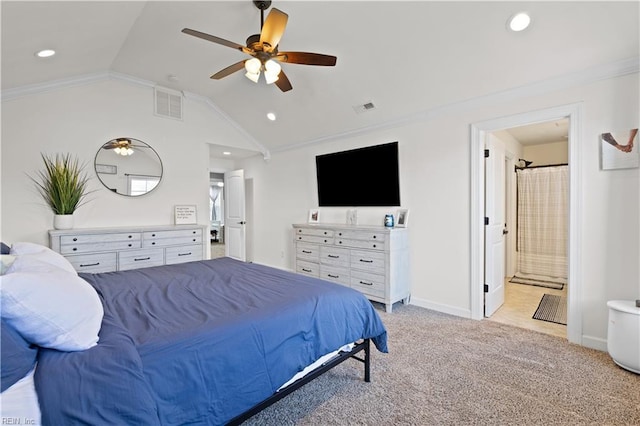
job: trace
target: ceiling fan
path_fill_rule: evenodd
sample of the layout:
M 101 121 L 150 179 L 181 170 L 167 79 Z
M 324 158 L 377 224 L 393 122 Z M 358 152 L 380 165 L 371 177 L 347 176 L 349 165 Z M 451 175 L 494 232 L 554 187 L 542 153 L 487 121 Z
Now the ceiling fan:
M 210 78 L 218 80 L 244 68 L 246 72 L 246 77 L 257 83 L 262 70 L 267 84 L 275 83 L 278 88 L 284 92 L 291 90 L 292 85 L 278 62 L 308 65 L 329 66 L 334 66 L 337 60 L 336 56 L 304 52 L 278 52 L 278 46 L 286 27 L 288 18 L 287 14 L 275 8 L 271 9 L 265 21 L 264 12 L 273 3 L 269 1 L 253 1 L 254 5 L 261 11 L 261 32 L 248 37 L 245 46 L 208 34 L 185 27 L 182 32 L 199 38 L 239 50 L 253 57 L 250 59 L 241 61 L 229 66 L 214 74 Z

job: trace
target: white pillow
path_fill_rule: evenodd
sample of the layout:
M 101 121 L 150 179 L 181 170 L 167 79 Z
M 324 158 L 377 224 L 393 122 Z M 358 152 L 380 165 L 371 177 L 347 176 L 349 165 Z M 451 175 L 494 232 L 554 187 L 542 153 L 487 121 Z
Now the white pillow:
M 43 347 L 67 351 L 84 350 L 96 345 L 103 315 L 102 303 L 94 288 L 77 275 L 27 255 L 17 257 L 13 264 L 2 278 L 0 287 L 2 316 L 11 325 L 28 341 Z
M 0 275 L 4 275 L 13 263 L 16 257 L 12 255 L 0 255 Z
M 70 262 L 60 254 L 43 245 L 27 242 L 18 242 L 11 245 L 10 255 L 21 256 L 26 255 L 31 256 L 40 260 L 68 271 L 77 274 L 74 268 Z

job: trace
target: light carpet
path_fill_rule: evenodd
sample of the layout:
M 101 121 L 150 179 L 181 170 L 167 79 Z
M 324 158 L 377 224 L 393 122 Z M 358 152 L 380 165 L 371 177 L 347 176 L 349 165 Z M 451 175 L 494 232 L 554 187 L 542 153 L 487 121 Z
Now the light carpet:
M 413 306 L 395 305 L 391 315 L 375 305 L 388 330 L 390 354 L 372 353 L 372 382 L 364 383 L 362 363 L 352 360 L 347 361 L 247 421 L 246 425 L 594 425 L 640 425 L 640 377 L 617 366 L 606 353 L 567 343 L 564 339 L 485 320 L 477 321 L 443 314 Z

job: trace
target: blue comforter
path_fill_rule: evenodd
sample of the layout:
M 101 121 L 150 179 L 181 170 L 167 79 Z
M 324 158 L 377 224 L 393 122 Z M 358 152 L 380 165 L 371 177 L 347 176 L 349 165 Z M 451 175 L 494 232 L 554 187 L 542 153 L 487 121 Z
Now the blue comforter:
M 36 383 L 44 424 L 113 424 L 212 425 L 223 424 L 271 395 L 297 372 L 323 355 L 357 339 L 370 338 L 380 351 L 387 352 L 385 328 L 370 302 L 356 291 L 339 285 L 255 264 L 247 264 L 227 258 L 119 272 L 80 275 L 98 290 L 103 302 L 105 313 L 98 346 L 82 352 L 63 352 L 42 349 L 36 374 Z

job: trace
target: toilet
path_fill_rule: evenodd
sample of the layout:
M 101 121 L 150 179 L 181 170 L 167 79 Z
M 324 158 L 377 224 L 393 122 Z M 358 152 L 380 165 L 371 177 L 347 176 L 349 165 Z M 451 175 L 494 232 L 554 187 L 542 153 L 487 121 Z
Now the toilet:
M 631 300 L 612 300 L 607 302 L 609 310 L 609 315 L 607 345 L 608 352 L 616 364 L 625 369 L 640 375 L 640 307 L 636 307 L 636 302 Z

